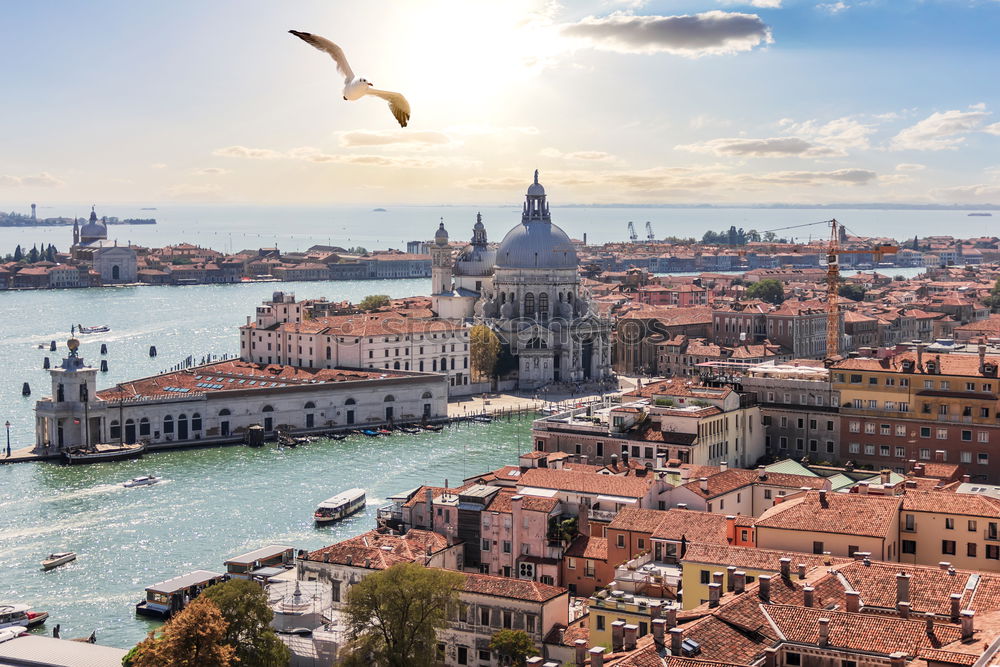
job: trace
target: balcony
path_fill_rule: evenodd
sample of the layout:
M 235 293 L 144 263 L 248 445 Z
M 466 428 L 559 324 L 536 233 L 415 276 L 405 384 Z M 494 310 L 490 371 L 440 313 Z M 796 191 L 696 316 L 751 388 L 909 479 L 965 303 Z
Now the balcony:
M 402 521 L 402 510 L 396 504 L 387 504 L 389 505 L 382 506 L 377 509 L 377 520 L 382 521 Z
M 591 508 L 588 513 L 588 519 L 603 522 L 609 522 L 613 520 L 617 514 L 617 511 L 596 509 Z

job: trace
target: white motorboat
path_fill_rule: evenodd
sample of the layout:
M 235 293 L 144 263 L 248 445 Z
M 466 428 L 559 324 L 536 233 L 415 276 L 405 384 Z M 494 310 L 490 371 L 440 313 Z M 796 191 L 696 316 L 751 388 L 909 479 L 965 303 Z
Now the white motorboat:
M 123 483 L 124 488 L 129 488 L 152 485 L 160 482 L 162 478 L 150 475 L 136 477 Z
M 355 488 L 336 495 L 320 503 L 314 514 L 315 523 L 327 523 L 340 520 L 359 511 L 365 507 L 366 503 L 365 489 Z
M 43 570 L 50 570 L 77 559 L 77 554 L 74 552 L 58 552 L 56 553 L 52 553 L 45 559 L 41 563 Z
M 13 604 L 11 605 L 0 605 L 0 629 L 9 628 L 19 626 L 25 628 L 32 628 L 45 622 L 48 617 L 48 612 L 33 612 L 29 606 L 21 604 Z

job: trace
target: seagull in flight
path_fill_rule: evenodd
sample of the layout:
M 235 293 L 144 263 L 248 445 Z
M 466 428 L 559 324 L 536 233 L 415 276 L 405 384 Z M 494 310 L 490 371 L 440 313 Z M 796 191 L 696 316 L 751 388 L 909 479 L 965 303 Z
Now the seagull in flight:
M 410 116 L 410 105 L 401 93 L 382 90 L 374 88 L 372 83 L 361 77 L 356 76 L 349 64 L 343 51 L 338 45 L 323 37 L 306 32 L 289 30 L 289 32 L 316 48 L 330 55 L 335 62 L 338 70 L 344 77 L 343 99 L 350 101 L 358 100 L 366 95 L 373 95 L 387 101 L 391 112 L 402 127 L 406 127 Z

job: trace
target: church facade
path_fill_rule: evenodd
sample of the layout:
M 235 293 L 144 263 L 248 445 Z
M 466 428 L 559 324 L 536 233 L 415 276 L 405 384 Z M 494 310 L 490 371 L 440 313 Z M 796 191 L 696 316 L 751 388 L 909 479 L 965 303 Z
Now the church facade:
M 517 361 L 517 389 L 533 389 L 555 382 L 581 382 L 605 379 L 611 375 L 610 350 L 610 322 L 598 316 L 589 302 L 589 295 L 581 288 L 578 269 L 579 262 L 572 242 L 563 230 L 552 222 L 547 196 L 536 171 L 534 181 L 528 188 L 520 223 L 507 233 L 495 251 L 488 246 L 486 230 L 480 215 L 473 229 L 472 241 L 454 257 L 447 232 L 442 221 L 430 250 L 432 257 L 432 307 L 439 317 L 459 319 L 488 326 L 496 333 L 504 347 Z
M 107 224 L 106 220 L 99 220 L 93 207 L 89 219 L 82 227 L 75 220 L 73 228 L 73 243 L 70 254 L 76 259 L 91 262 L 93 268 L 100 276 L 102 284 L 125 284 L 138 282 L 137 252 L 129 246 L 118 246 L 116 241 L 109 244 Z

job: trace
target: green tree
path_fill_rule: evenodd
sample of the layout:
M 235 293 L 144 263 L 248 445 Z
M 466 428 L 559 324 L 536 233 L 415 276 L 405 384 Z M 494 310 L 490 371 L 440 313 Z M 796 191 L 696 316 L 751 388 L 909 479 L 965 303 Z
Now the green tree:
M 347 250 L 348 254 L 357 255 L 367 255 L 368 253 L 367 249 L 358 245 L 357 247 L 348 248 Z
M 465 579 L 460 573 L 421 566 L 414 563 L 403 563 L 370 575 L 349 590 L 344 610 L 348 634 L 355 638 L 346 649 L 348 665 L 376 665 L 380 667 L 429 667 L 436 663 L 436 630 L 443 628 L 458 609 L 458 591 Z
M 20 245 L 18 244 L 15 249 L 13 257 L 13 261 L 19 262 L 23 259 L 24 255 Z
M 229 667 L 235 664 L 235 649 L 225 643 L 226 623 L 219 609 L 213 602 L 202 596 L 194 600 L 181 612 L 172 618 L 161 628 L 159 637 L 152 633 L 127 655 L 132 667 Z
M 371 311 L 386 307 L 392 302 L 388 295 L 368 295 L 360 302 L 358 307 L 362 310 L 367 311 Z
M 746 291 L 747 297 L 751 299 L 759 299 L 777 305 L 784 301 L 784 295 L 782 283 L 775 279 L 764 279 L 750 285 Z
M 31 250 L 28 253 L 27 257 L 29 263 L 34 263 L 38 261 L 39 255 L 38 251 L 37 246 L 33 246 Z
M 845 283 L 841 282 L 838 288 L 838 293 L 839 295 L 854 301 L 863 301 L 867 290 L 862 285 L 854 283 Z
M 503 629 L 498 631 L 492 636 L 489 646 L 490 650 L 498 654 L 501 664 L 510 665 L 517 667 L 524 667 L 527 657 L 537 655 L 536 647 L 528 634 L 522 630 Z
M 992 312 L 1000 312 L 1000 278 L 998 278 L 991 290 L 989 295 L 984 300 L 984 304 L 990 308 Z
M 493 377 L 501 350 L 501 342 L 492 329 L 484 325 L 475 325 L 470 332 L 470 348 L 469 352 L 472 374 L 479 382 Z
M 201 594 L 217 606 L 227 624 L 225 643 L 234 648 L 240 667 L 284 667 L 290 660 L 290 653 L 270 626 L 273 615 L 263 588 L 254 582 L 241 579 L 234 579 L 208 588 Z

